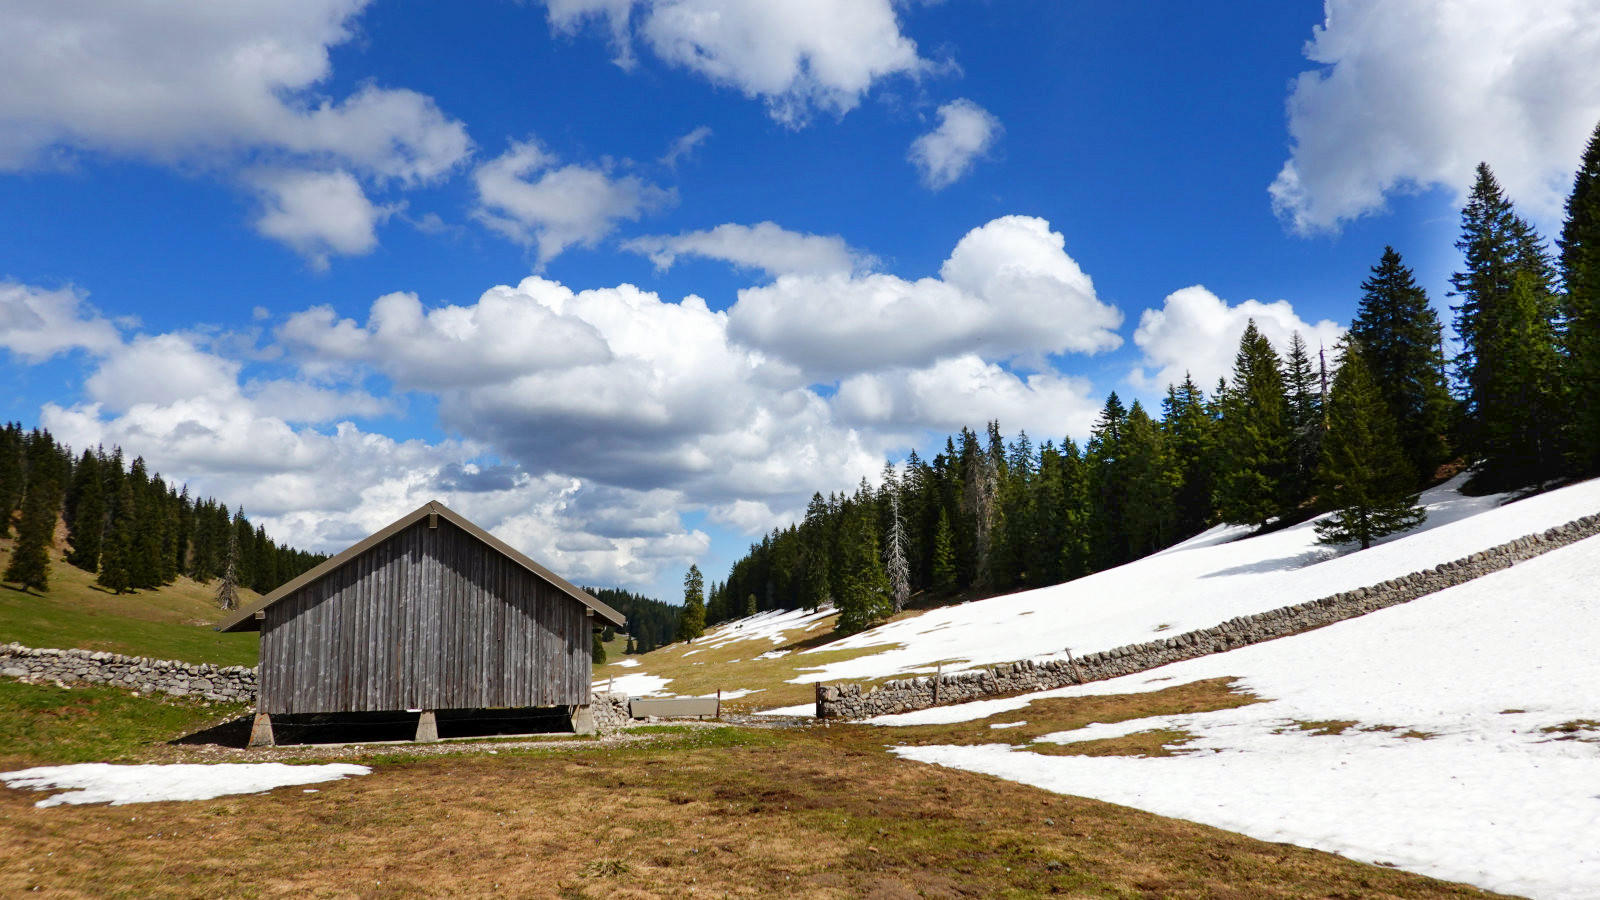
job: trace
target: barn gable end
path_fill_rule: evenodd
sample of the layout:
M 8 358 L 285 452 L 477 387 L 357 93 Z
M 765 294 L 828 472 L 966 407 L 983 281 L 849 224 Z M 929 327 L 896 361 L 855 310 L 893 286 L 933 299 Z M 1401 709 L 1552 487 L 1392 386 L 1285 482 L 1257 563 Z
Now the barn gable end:
M 601 623 L 624 624 L 614 610 L 544 569 L 440 504 L 430 503 L 287 585 L 221 625 L 218 630 L 262 630 L 258 711 L 269 714 L 581 706 L 589 705 L 591 630 Z

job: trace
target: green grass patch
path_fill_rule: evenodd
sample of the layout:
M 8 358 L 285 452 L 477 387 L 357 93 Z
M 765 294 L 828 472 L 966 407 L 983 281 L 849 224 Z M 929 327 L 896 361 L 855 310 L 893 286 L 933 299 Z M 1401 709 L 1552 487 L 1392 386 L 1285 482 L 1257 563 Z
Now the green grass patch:
M 135 695 L 123 689 L 101 686 L 62 688 L 3 679 L 0 685 L 0 759 L 6 766 L 125 761 L 147 756 L 151 748 L 241 714 L 243 706 L 204 705 L 198 701 Z
M 38 648 L 77 648 L 196 663 L 253 666 L 257 663 L 259 637 L 256 633 L 220 634 L 212 629 L 224 614 L 214 603 L 214 585 L 203 585 L 184 577 L 159 590 L 114 595 L 94 584 L 95 575 L 65 563 L 53 551 L 49 590 L 42 594 L 27 593 L 8 585 L 0 585 L 0 643 L 14 642 Z M 9 541 L 0 547 L 0 572 L 10 558 Z M 252 592 L 241 590 L 241 603 L 249 604 L 259 598 Z

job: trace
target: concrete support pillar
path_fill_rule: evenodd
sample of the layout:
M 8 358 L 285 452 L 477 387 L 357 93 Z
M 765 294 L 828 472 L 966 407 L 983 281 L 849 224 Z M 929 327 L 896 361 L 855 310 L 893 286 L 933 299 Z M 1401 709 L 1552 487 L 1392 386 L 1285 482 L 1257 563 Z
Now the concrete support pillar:
M 437 724 L 434 710 L 423 710 L 420 715 L 414 740 L 419 743 L 429 743 L 438 741 Z
M 571 707 L 571 719 L 572 729 L 575 734 L 585 735 L 594 734 L 596 730 L 593 708 L 589 705 Z
M 270 714 L 257 713 L 254 718 L 247 748 L 254 748 L 271 747 L 275 745 L 275 741 Z

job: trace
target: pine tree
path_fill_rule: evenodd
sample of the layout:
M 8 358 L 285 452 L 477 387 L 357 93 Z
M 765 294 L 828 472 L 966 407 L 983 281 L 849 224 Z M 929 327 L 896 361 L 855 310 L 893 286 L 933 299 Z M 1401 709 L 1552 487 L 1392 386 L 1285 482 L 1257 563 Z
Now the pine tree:
M 813 494 L 799 532 L 801 545 L 800 574 L 802 603 L 806 609 L 819 609 L 831 600 L 831 556 L 832 532 L 827 504 L 819 492 Z
M 1170 386 L 1163 404 L 1163 428 L 1166 433 L 1178 476 L 1178 484 L 1173 501 L 1178 536 L 1188 536 L 1203 530 L 1211 521 L 1215 471 L 1215 422 L 1207 410 L 1203 393 L 1186 372 L 1184 381 L 1176 387 Z
M 1596 126 L 1586 149 L 1571 192 L 1566 203 L 1566 217 L 1558 243 L 1565 294 L 1565 311 L 1567 322 L 1564 380 L 1571 396 L 1579 401 L 1571 404 L 1572 419 L 1568 443 L 1571 468 L 1580 475 L 1600 474 L 1600 125 Z
M 1126 551 L 1129 559 L 1138 558 L 1160 549 L 1170 542 L 1175 519 L 1174 495 L 1179 483 L 1179 476 L 1172 463 L 1163 433 L 1136 399 L 1129 411 L 1122 442 L 1123 450 L 1122 471 L 1128 482 L 1125 493 L 1126 507 L 1124 514 L 1125 535 L 1128 541 Z
M 1109 568 L 1128 561 L 1127 493 L 1131 482 L 1127 475 L 1123 444 L 1128 413 L 1113 390 L 1108 396 L 1085 449 L 1085 461 L 1089 488 L 1090 568 L 1094 570 Z
M 1366 550 L 1375 538 L 1415 526 L 1423 521 L 1426 512 L 1416 505 L 1415 476 L 1397 441 L 1395 425 L 1365 362 L 1358 343 L 1348 342 L 1330 394 L 1329 423 L 1317 476 L 1319 500 L 1336 511 L 1314 525 L 1320 542 L 1334 544 L 1357 542 Z
M 1457 309 L 1456 329 L 1463 346 L 1456 362 L 1465 397 L 1465 442 L 1480 462 L 1475 482 L 1487 489 L 1502 489 L 1534 483 L 1554 475 L 1560 462 L 1559 423 L 1565 420 L 1558 376 L 1560 365 L 1558 318 L 1553 266 L 1536 231 L 1516 214 L 1487 164 L 1480 164 L 1476 181 L 1462 216 L 1462 235 L 1456 246 L 1463 252 L 1465 268 L 1450 279 L 1462 303 Z
M 103 480 L 98 457 L 90 451 L 85 450 L 74 473 L 74 483 L 76 498 L 74 513 L 69 528 L 69 542 L 72 549 L 67 558 L 70 563 L 86 572 L 98 572 L 102 549 L 106 512 Z
M 46 480 L 48 473 L 41 471 L 30 480 L 22 501 L 22 516 L 10 561 L 3 575 L 3 580 L 41 593 L 49 589 L 49 550 L 52 544 L 60 501 L 58 490 L 53 482 Z
M 684 602 L 678 625 L 677 640 L 692 641 L 702 636 L 705 626 L 705 609 L 703 587 L 703 578 L 697 566 L 692 564 L 685 576 L 684 587 Z
M 758 612 L 758 599 L 753 592 L 747 595 L 744 613 L 746 617 L 750 617 L 755 616 Z
M 1283 377 L 1275 351 L 1250 319 L 1242 336 L 1236 357 L 1233 382 L 1222 397 L 1219 445 L 1222 469 L 1217 484 L 1215 503 L 1220 518 L 1231 523 L 1260 525 L 1285 511 L 1287 505 L 1292 435 Z
M 632 655 L 638 653 L 638 648 L 636 640 L 632 634 L 630 634 L 627 639 L 625 647 L 625 655 Z
M 952 532 L 948 516 L 942 508 L 939 513 L 938 525 L 935 531 L 932 570 L 932 584 L 935 589 L 944 592 L 953 592 L 957 587 L 957 573 Z
M 1323 427 L 1319 373 L 1313 368 L 1305 340 L 1299 332 L 1294 331 L 1282 362 L 1291 435 L 1290 441 L 1292 473 L 1289 479 L 1288 503 L 1296 506 L 1310 497 L 1312 475 L 1317 467 Z
M 909 576 L 910 570 L 905 551 L 904 523 L 900 513 L 899 495 L 891 495 L 891 514 L 892 518 L 887 541 L 887 557 L 885 563 L 886 574 L 889 580 L 894 612 L 901 612 L 910 596 Z
M 602 641 L 602 635 L 597 631 L 592 633 L 591 651 L 592 659 L 592 664 L 597 665 L 605 663 L 607 658 L 607 654 Z
M 240 552 L 236 531 L 230 530 L 221 581 L 216 596 L 219 607 L 225 610 L 232 610 L 238 608 L 238 560 Z
M 842 523 L 836 561 L 837 589 L 835 601 L 838 612 L 835 629 L 846 634 L 860 631 L 885 618 L 893 611 L 890 586 L 881 563 L 875 527 L 866 509 L 852 502 L 841 511 Z
M 116 594 L 124 593 L 131 589 L 128 558 L 132 550 L 131 527 L 132 487 L 127 479 L 117 478 L 118 487 L 110 515 L 110 522 L 104 538 L 98 584 Z
M 1448 430 L 1451 401 L 1447 387 L 1441 339 L 1442 326 L 1425 293 L 1393 247 L 1386 247 L 1378 264 L 1372 267 L 1370 277 L 1362 282 L 1363 296 L 1349 332 L 1362 348 L 1361 354 L 1397 428 L 1397 438 L 1421 485 L 1430 480 L 1449 452 L 1444 436 Z
M 11 532 L 12 516 L 22 498 L 25 484 L 25 468 L 23 460 L 23 432 L 19 423 L 7 423 L 0 431 L 0 538 L 8 537 Z

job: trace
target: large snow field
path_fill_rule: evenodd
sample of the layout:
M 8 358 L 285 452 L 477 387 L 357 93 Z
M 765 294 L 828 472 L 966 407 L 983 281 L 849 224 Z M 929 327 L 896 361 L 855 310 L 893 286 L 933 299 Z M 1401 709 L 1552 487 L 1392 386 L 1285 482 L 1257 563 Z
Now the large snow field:
M 1195 735 L 1180 755 L 1164 758 L 1047 756 L 1004 745 L 896 747 L 903 757 L 995 775 L 1064 793 L 1092 797 L 1232 830 L 1265 840 L 1286 841 L 1499 891 L 1558 900 L 1600 897 L 1600 573 L 1600 538 L 1592 538 L 1460 586 L 1323 629 L 1099 683 L 874 720 L 885 725 L 960 720 L 1023 707 L 1036 697 L 1141 692 L 1218 676 L 1239 676 L 1245 689 L 1271 701 L 1219 712 L 1157 717 L 1045 736 L 1063 743 L 1168 727 Z M 1340 734 L 1315 735 L 1296 722 L 1356 721 Z M 1588 721 L 1565 740 L 1555 726 Z M 1399 736 L 1410 729 L 1431 734 L 1426 740 Z M 1577 509 L 1549 504 L 1558 519 Z
M 35 803 L 37 807 L 107 803 L 113 805 L 165 801 L 202 800 L 231 794 L 256 793 L 283 786 L 312 784 L 371 773 L 367 766 L 348 764 L 310 765 L 289 765 L 280 763 L 230 764 L 122 765 L 96 763 L 32 768 L 0 774 L 0 780 L 13 789 L 65 790 Z
M 1152 556 L 1067 583 L 934 610 L 874 628 L 810 651 L 884 646 L 883 652 L 812 667 L 793 680 L 800 683 L 878 678 L 931 671 L 942 660 L 948 672 L 1022 659 L 1064 658 L 1067 650 L 1082 654 L 1219 624 L 1234 617 L 1303 602 L 1414 572 L 1600 511 L 1600 478 L 1501 506 L 1502 496 L 1466 497 L 1459 493 L 1460 477 L 1423 494 L 1428 520 L 1407 534 L 1393 536 L 1360 553 L 1317 545 L 1312 521 L 1252 538 L 1245 527 L 1218 527 Z

